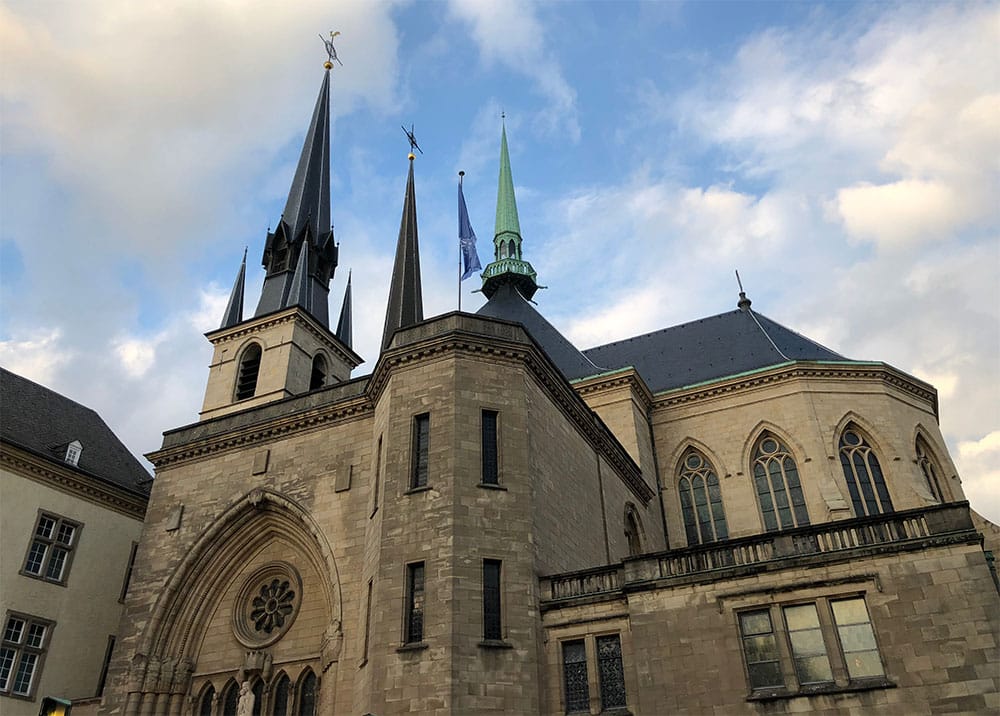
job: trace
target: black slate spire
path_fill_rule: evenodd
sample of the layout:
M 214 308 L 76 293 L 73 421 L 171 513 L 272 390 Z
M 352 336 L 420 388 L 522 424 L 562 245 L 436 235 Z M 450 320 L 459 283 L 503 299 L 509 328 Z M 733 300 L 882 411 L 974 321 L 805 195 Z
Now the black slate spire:
M 330 72 L 327 68 L 324 76 L 282 217 L 273 233 L 268 233 L 262 262 L 267 274 L 255 315 L 261 315 L 297 304 L 301 305 L 323 325 L 328 326 L 328 300 L 329 284 L 337 264 L 338 253 L 330 221 L 330 142 L 329 119 Z M 306 273 L 300 278 L 306 282 L 296 288 L 308 290 L 309 298 L 303 302 L 298 295 L 293 294 L 292 287 L 302 248 L 305 244 L 309 245 Z
M 408 156 L 410 163 L 399 234 L 390 287 L 382 344 L 383 350 L 387 347 L 395 330 L 423 321 L 416 205 L 414 184 L 413 153 Z
M 232 289 L 228 304 L 227 305 L 220 328 L 228 328 L 242 322 L 243 318 L 243 308 L 245 283 L 246 261 L 247 253 L 245 249 L 241 265 Z
M 352 277 L 350 272 L 345 292 L 342 306 L 336 331 L 337 338 L 345 345 L 349 348 L 353 348 L 352 341 Z

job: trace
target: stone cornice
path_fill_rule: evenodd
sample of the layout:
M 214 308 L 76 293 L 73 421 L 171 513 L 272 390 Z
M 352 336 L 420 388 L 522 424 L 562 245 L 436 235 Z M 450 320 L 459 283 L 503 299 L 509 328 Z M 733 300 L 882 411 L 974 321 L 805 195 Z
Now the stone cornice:
M 6 443 L 1 443 L 0 448 L 0 466 L 14 473 L 86 500 L 124 515 L 141 521 L 144 517 L 148 499 L 98 479 Z
M 654 402 L 654 396 L 638 372 L 632 366 L 615 371 L 581 379 L 572 382 L 573 389 L 582 396 L 588 396 L 613 391 L 622 387 L 628 387 L 633 395 L 638 399 L 644 409 L 648 412 Z
M 365 417 L 373 412 L 373 405 L 365 395 L 276 418 L 270 419 L 238 428 L 221 434 L 215 434 L 149 453 L 145 456 L 159 469 L 212 456 L 217 454 L 230 452 L 270 441 L 288 434 L 315 430 L 333 423 L 346 422 Z
M 220 329 L 204 334 L 213 345 L 234 341 L 270 328 L 287 323 L 299 323 L 320 342 L 353 368 L 361 364 L 364 360 L 355 353 L 307 313 L 297 306 L 288 308 L 246 321 L 230 328 Z
M 715 382 L 668 390 L 655 394 L 653 398 L 655 408 L 673 407 L 800 379 L 811 379 L 845 381 L 876 381 L 893 387 L 931 405 L 934 413 L 937 417 L 937 393 L 933 387 L 884 363 L 866 363 L 852 362 L 836 363 L 795 361 L 755 372 L 721 379 Z

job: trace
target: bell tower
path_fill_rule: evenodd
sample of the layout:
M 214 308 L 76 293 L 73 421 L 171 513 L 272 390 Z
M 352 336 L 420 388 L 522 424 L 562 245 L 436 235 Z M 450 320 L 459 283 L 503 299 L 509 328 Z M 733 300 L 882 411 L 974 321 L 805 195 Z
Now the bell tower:
M 274 230 L 267 233 L 262 260 L 266 274 L 254 317 L 244 320 L 243 309 L 246 263 L 245 254 L 220 328 L 205 335 L 215 348 L 201 418 L 208 419 L 348 380 L 351 370 L 364 361 L 350 346 L 350 286 L 346 292 L 336 335 L 329 328 L 329 286 L 338 262 L 338 250 L 330 219 L 330 142 L 329 115 L 331 62 L 326 62 L 322 83 L 282 216 Z

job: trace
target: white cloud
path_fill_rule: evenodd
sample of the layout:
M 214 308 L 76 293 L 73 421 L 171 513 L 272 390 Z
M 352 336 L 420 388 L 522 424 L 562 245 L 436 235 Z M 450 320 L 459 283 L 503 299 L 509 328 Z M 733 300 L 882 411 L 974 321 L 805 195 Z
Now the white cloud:
M 19 338 L 14 338 L 0 342 L 0 365 L 17 374 L 46 385 L 52 381 L 55 374 L 73 358 L 73 353 L 63 345 L 61 332 L 57 327 L 52 329 L 34 330 Z

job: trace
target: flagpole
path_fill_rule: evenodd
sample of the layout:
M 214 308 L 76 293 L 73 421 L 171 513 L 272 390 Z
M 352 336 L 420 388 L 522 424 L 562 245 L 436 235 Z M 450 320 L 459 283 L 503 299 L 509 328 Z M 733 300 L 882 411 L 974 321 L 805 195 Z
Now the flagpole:
M 461 312 L 461 291 L 463 259 L 461 240 L 459 243 L 458 272 L 458 311 Z M 459 191 L 461 191 L 465 170 L 459 172 Z

